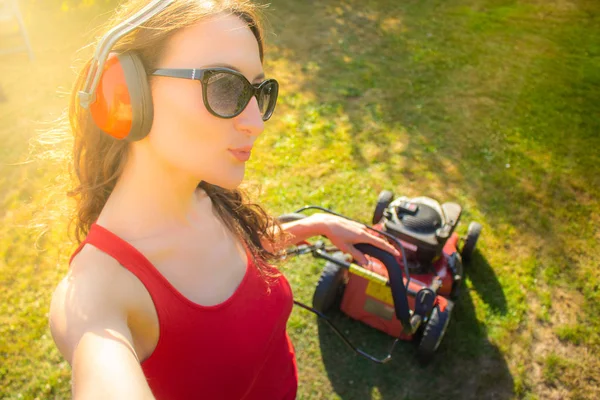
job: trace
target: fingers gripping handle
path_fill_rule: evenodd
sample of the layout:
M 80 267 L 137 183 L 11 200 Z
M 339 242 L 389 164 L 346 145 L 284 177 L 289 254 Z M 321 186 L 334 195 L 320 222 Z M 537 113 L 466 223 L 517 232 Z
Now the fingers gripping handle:
M 354 244 L 354 247 L 363 253 L 371 256 L 381 261 L 386 268 L 388 273 L 394 306 L 396 316 L 401 323 L 405 332 L 412 333 L 412 327 L 410 321 L 410 311 L 408 303 L 407 295 L 403 280 L 402 271 L 400 265 L 392 254 L 367 243 Z

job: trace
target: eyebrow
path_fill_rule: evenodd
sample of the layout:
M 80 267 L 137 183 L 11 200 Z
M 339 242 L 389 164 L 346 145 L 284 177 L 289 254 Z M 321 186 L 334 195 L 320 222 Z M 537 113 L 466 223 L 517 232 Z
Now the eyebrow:
M 236 67 L 229 64 L 223 63 L 218 63 L 220 64 L 209 65 L 202 68 L 219 67 L 223 67 L 231 69 L 236 71 L 242 73 L 239 68 Z M 265 76 L 264 72 L 262 72 L 256 76 L 251 82 L 255 82 L 259 80 L 264 80 Z

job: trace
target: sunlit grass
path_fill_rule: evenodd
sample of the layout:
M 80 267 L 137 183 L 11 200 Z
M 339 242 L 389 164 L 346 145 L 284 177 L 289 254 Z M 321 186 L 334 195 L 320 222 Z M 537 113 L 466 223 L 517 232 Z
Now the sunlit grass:
M 276 0 L 270 5 L 266 72 L 281 82 L 280 102 L 248 165 L 247 180 L 263 185 L 260 202 L 275 214 L 292 211 L 306 204 L 319 204 L 368 223 L 379 190 L 389 189 L 400 195 L 425 195 L 464 205 L 463 221 L 479 220 L 485 228 L 462 294 L 435 363 L 425 368 L 416 366 L 412 344 L 402 343 L 390 365 L 378 366 L 356 357 L 323 325 L 299 308 L 293 312 L 288 328 L 297 350 L 300 373 L 300 398 L 386 399 L 457 398 L 598 398 L 598 362 L 600 318 L 599 272 L 599 181 L 600 25 L 597 1 L 426 1 L 350 0 L 311 2 Z M 25 54 L 3 57 L 0 83 L 8 101 L 0 104 L 0 290 L 2 297 L 0 328 L 0 398 L 68 398 L 70 370 L 54 349 L 46 323 L 51 291 L 65 271 L 73 245 L 66 240 L 64 220 L 51 220 L 44 235 L 28 228 L 50 204 L 61 204 L 61 194 L 49 196 L 62 169 L 48 160 L 28 163 L 29 140 L 39 130 L 48 130 L 63 111 L 74 72 L 69 68 L 82 57 L 75 53 L 91 35 L 81 35 L 101 23 L 113 2 L 45 2 L 21 1 L 37 60 L 30 64 Z M 308 256 L 287 263 L 284 269 L 298 299 L 309 303 L 322 265 Z M 390 340 L 385 336 L 338 315 L 338 323 L 358 343 L 382 354 Z

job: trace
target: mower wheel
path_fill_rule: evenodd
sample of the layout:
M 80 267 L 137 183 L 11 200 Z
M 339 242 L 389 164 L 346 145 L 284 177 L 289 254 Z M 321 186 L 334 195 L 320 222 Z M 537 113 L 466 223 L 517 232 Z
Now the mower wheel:
M 344 267 L 338 265 L 332 262 L 327 262 L 323 270 L 314 292 L 312 304 L 314 309 L 323 313 L 327 312 L 335 302 L 338 297 L 342 294 L 345 283 L 345 278 L 347 273 Z M 345 259 L 342 252 L 333 253 L 333 257 L 341 259 Z
M 471 261 L 474 250 L 482 229 L 482 225 L 476 222 L 471 222 L 468 228 L 468 230 L 461 253 L 461 257 L 464 262 L 468 263 Z
M 435 306 L 428 321 L 423 331 L 421 339 L 417 350 L 419 361 L 423 364 L 429 363 L 432 359 L 435 352 L 438 348 L 443 338 L 450 319 L 451 311 L 451 307 L 446 307 L 444 312 L 440 311 L 439 307 Z
M 385 210 L 393 200 L 393 192 L 385 190 L 379 194 L 373 217 L 372 224 L 376 224 L 381 221 Z
M 281 216 L 277 217 L 278 222 L 283 223 L 295 221 L 302 219 L 307 217 L 307 215 L 299 213 L 286 213 L 288 214 L 279 215 Z

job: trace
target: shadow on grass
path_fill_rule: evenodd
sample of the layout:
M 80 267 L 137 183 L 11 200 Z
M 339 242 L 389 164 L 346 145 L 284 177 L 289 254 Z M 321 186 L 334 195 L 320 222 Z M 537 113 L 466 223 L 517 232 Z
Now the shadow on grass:
M 505 360 L 499 349 L 488 341 L 486 328 L 477 319 L 469 291 L 464 289 L 456 303 L 448 329 L 432 363 L 422 367 L 416 360 L 416 342 L 399 341 L 388 365 L 380 365 L 365 359 L 348 348 L 323 321 L 318 320 L 318 330 L 321 352 L 328 377 L 336 393 L 344 400 L 377 398 L 376 391 L 381 399 L 430 399 L 434 398 L 487 399 L 506 399 L 514 397 L 513 380 Z M 344 332 L 356 346 L 379 358 L 384 356 L 393 341 L 391 337 L 344 315 L 339 310 L 331 312 L 334 324 Z M 476 251 L 472 266 L 467 273 L 473 283 L 477 282 L 478 294 L 496 308 L 506 312 L 506 302 L 501 288 L 487 262 Z
M 503 290 L 492 268 L 485 258 L 477 251 L 473 255 L 471 264 L 474 268 L 466 267 L 466 274 L 473 286 L 473 290 L 477 292 L 482 301 L 488 305 L 493 313 L 504 315 L 508 312 L 507 301 Z

